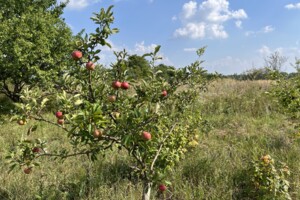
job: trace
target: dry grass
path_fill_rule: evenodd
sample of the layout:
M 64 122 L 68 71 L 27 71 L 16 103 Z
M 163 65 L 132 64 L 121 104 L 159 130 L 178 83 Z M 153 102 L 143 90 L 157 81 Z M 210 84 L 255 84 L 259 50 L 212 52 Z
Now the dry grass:
M 291 186 L 290 193 L 294 199 L 300 199 L 300 170 L 299 166 L 300 160 L 300 144 L 298 140 L 292 137 L 295 132 L 294 124 L 276 109 L 276 105 L 265 92 L 271 87 L 270 81 L 238 81 L 225 79 L 214 82 L 210 85 L 207 93 L 203 93 L 200 106 L 203 111 L 203 116 L 207 121 L 206 125 L 201 124 L 201 130 L 212 130 L 209 132 L 201 133 L 199 146 L 190 152 L 187 156 L 174 170 L 169 179 L 173 183 L 169 188 L 168 195 L 172 195 L 172 199 L 178 200 L 201 199 L 248 199 L 247 194 L 240 195 L 243 190 L 240 181 L 245 179 L 244 173 L 253 158 L 258 158 L 262 155 L 268 153 L 278 161 L 286 162 L 292 173 L 289 179 Z M 94 163 L 89 162 L 85 157 L 71 158 L 63 162 L 46 158 L 42 159 L 42 167 L 34 169 L 32 175 L 24 175 L 21 170 L 14 171 L 10 174 L 6 174 L 8 167 L 3 157 L 11 147 L 26 131 L 26 126 L 22 127 L 6 122 L 0 128 L 0 181 L 0 199 L 18 199 L 22 200 L 31 199 L 100 199 L 104 200 L 115 199 L 140 199 L 141 191 L 141 185 L 124 178 L 128 173 L 126 166 L 129 158 L 124 154 L 114 150 L 105 157 L 99 156 L 99 160 Z M 56 138 L 51 144 L 51 148 L 56 149 L 67 143 L 67 139 L 64 133 L 43 123 L 36 134 L 45 139 Z M 154 188 L 153 199 L 164 199 L 157 196 Z

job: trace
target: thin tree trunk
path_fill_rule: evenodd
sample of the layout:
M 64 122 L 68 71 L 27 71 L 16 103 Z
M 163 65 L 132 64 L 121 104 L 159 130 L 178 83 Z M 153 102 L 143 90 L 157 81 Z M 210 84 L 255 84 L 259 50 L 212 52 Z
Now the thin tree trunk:
M 150 200 L 151 191 L 152 183 L 150 182 L 145 182 L 143 186 L 143 193 L 142 200 Z

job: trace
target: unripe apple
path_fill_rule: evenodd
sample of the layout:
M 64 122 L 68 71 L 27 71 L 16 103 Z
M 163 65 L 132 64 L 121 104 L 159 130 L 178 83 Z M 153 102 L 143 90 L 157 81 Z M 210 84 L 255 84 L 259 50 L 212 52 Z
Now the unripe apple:
M 25 174 L 30 174 L 32 170 L 30 167 L 28 168 L 26 168 L 23 170 Z
M 121 87 L 122 83 L 118 81 L 114 81 L 112 84 L 112 87 L 115 89 L 119 89 Z
M 62 119 L 63 117 L 63 113 L 61 111 L 57 111 L 56 114 L 55 114 L 58 119 Z
M 122 82 L 121 87 L 121 88 L 125 90 L 129 89 L 129 83 L 127 82 Z
M 271 160 L 271 156 L 269 155 L 265 155 L 261 157 L 261 159 L 265 164 L 269 164 Z
M 164 98 L 165 97 L 167 96 L 167 91 L 165 90 L 163 90 L 161 94 Z
M 116 100 L 116 96 L 114 95 L 110 95 L 108 98 L 109 101 L 111 102 L 115 102 Z
M 59 119 L 58 118 L 57 123 L 61 125 L 64 124 L 64 119 Z
M 33 153 L 40 153 L 41 151 L 42 150 L 38 147 L 34 147 L 32 150 Z
M 188 145 L 190 147 L 194 148 L 198 146 L 200 144 L 195 140 L 193 140 L 189 142 Z
M 112 112 L 113 117 L 116 119 L 118 119 L 120 117 L 120 113 L 118 112 Z
M 18 123 L 20 125 L 25 125 L 26 123 L 26 121 L 22 120 L 18 120 L 17 124 Z
M 147 141 L 150 140 L 151 140 L 151 134 L 148 132 L 144 131 L 142 134 L 142 138 Z
M 77 50 L 76 50 L 72 52 L 72 58 L 75 60 L 80 60 L 78 59 L 82 58 L 82 52 Z
M 102 134 L 103 134 L 101 130 L 97 129 L 95 129 L 93 133 L 94 138 L 98 138 L 102 136 Z
M 89 70 L 94 70 L 95 68 L 95 66 L 93 62 L 90 61 L 86 63 L 86 69 Z
M 162 192 L 166 191 L 167 187 L 163 184 L 160 184 L 159 186 L 159 190 Z

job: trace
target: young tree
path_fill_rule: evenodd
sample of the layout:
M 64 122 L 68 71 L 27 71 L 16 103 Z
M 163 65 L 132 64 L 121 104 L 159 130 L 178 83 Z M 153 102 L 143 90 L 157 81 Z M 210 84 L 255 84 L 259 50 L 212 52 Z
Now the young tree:
M 151 189 L 156 186 L 160 192 L 168 191 L 168 175 L 178 161 L 182 158 L 189 147 L 197 145 L 197 137 L 201 116 L 197 102 L 200 92 L 204 85 L 203 70 L 200 66 L 201 61 L 197 61 L 186 67 L 174 71 L 173 79 L 169 82 L 159 75 L 160 71 L 150 70 L 148 79 L 138 80 L 128 75 L 128 56 L 125 50 L 120 52 L 115 52 L 117 59 L 110 71 L 101 70 L 99 66 L 92 66 L 100 59 L 99 55 L 100 51 L 99 45 L 111 46 L 107 42 L 107 37 L 119 31 L 115 28 L 110 28 L 114 20 L 111 6 L 107 10 L 101 9 L 100 13 L 91 18 L 99 26 L 94 34 L 86 35 L 77 42 L 78 48 L 71 54 L 74 60 L 72 69 L 63 75 L 61 84 L 65 87 L 48 92 L 57 98 L 55 115 L 51 118 L 45 117 L 43 110 L 47 105 L 48 97 L 44 96 L 44 91 L 36 90 L 24 90 L 22 97 L 23 103 L 17 104 L 20 109 L 20 114 L 17 118 L 19 124 L 23 125 L 29 120 L 42 121 L 59 127 L 67 133 L 72 148 L 49 152 L 45 152 L 46 143 L 34 138 L 36 126 L 29 127 L 28 137 L 21 141 L 9 157 L 11 161 L 11 168 L 21 166 L 26 174 L 32 173 L 34 165 L 38 165 L 38 159 L 42 156 L 51 156 L 65 158 L 78 155 L 85 155 L 93 161 L 97 159 L 99 154 L 105 155 L 107 151 L 116 147 L 120 150 L 127 152 L 130 158 L 130 166 L 132 173 L 142 181 L 143 185 L 142 199 L 150 200 Z M 154 51 L 143 56 L 150 56 L 152 69 L 155 65 L 155 61 L 160 58 L 156 56 L 161 46 L 157 46 Z M 197 51 L 199 57 L 204 53 L 204 49 Z
M 69 52 L 71 47 L 72 34 L 69 28 L 61 17 L 65 4 L 56 4 L 56 0 L 0 0 L 0 53 L 0 92 L 6 95 L 12 100 L 16 102 L 20 101 L 20 93 L 27 84 L 31 88 L 36 85 L 43 86 L 47 85 L 55 79 L 60 71 L 67 65 L 68 61 L 66 52 Z

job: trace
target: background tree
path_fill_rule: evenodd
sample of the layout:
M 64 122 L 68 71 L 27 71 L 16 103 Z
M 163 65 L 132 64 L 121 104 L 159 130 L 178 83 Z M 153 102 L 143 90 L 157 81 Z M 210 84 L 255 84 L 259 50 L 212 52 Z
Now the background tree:
M 143 57 L 141 56 L 136 55 L 132 55 L 128 57 L 128 72 L 129 76 L 134 77 L 138 79 L 145 78 L 148 76 L 151 69 L 149 62 Z
M 175 68 L 172 66 L 168 66 L 164 64 L 160 64 L 156 66 L 155 67 L 155 71 L 161 71 L 162 73 L 161 72 L 160 76 L 169 81 L 171 78 L 175 76 Z
M 55 0 L 0 0 L 0 53 L 0 91 L 11 99 L 16 102 L 20 101 L 20 93 L 26 84 L 33 88 L 36 85 L 44 86 L 53 81 L 59 72 L 63 70 L 69 60 L 67 58 L 71 49 L 72 32 L 61 17 L 65 4 L 57 4 Z
M 265 64 L 267 69 L 274 71 L 280 72 L 282 69 L 282 67 L 287 60 L 287 57 L 280 55 L 281 54 L 277 51 L 276 51 L 270 55 L 266 58 L 265 59 Z

